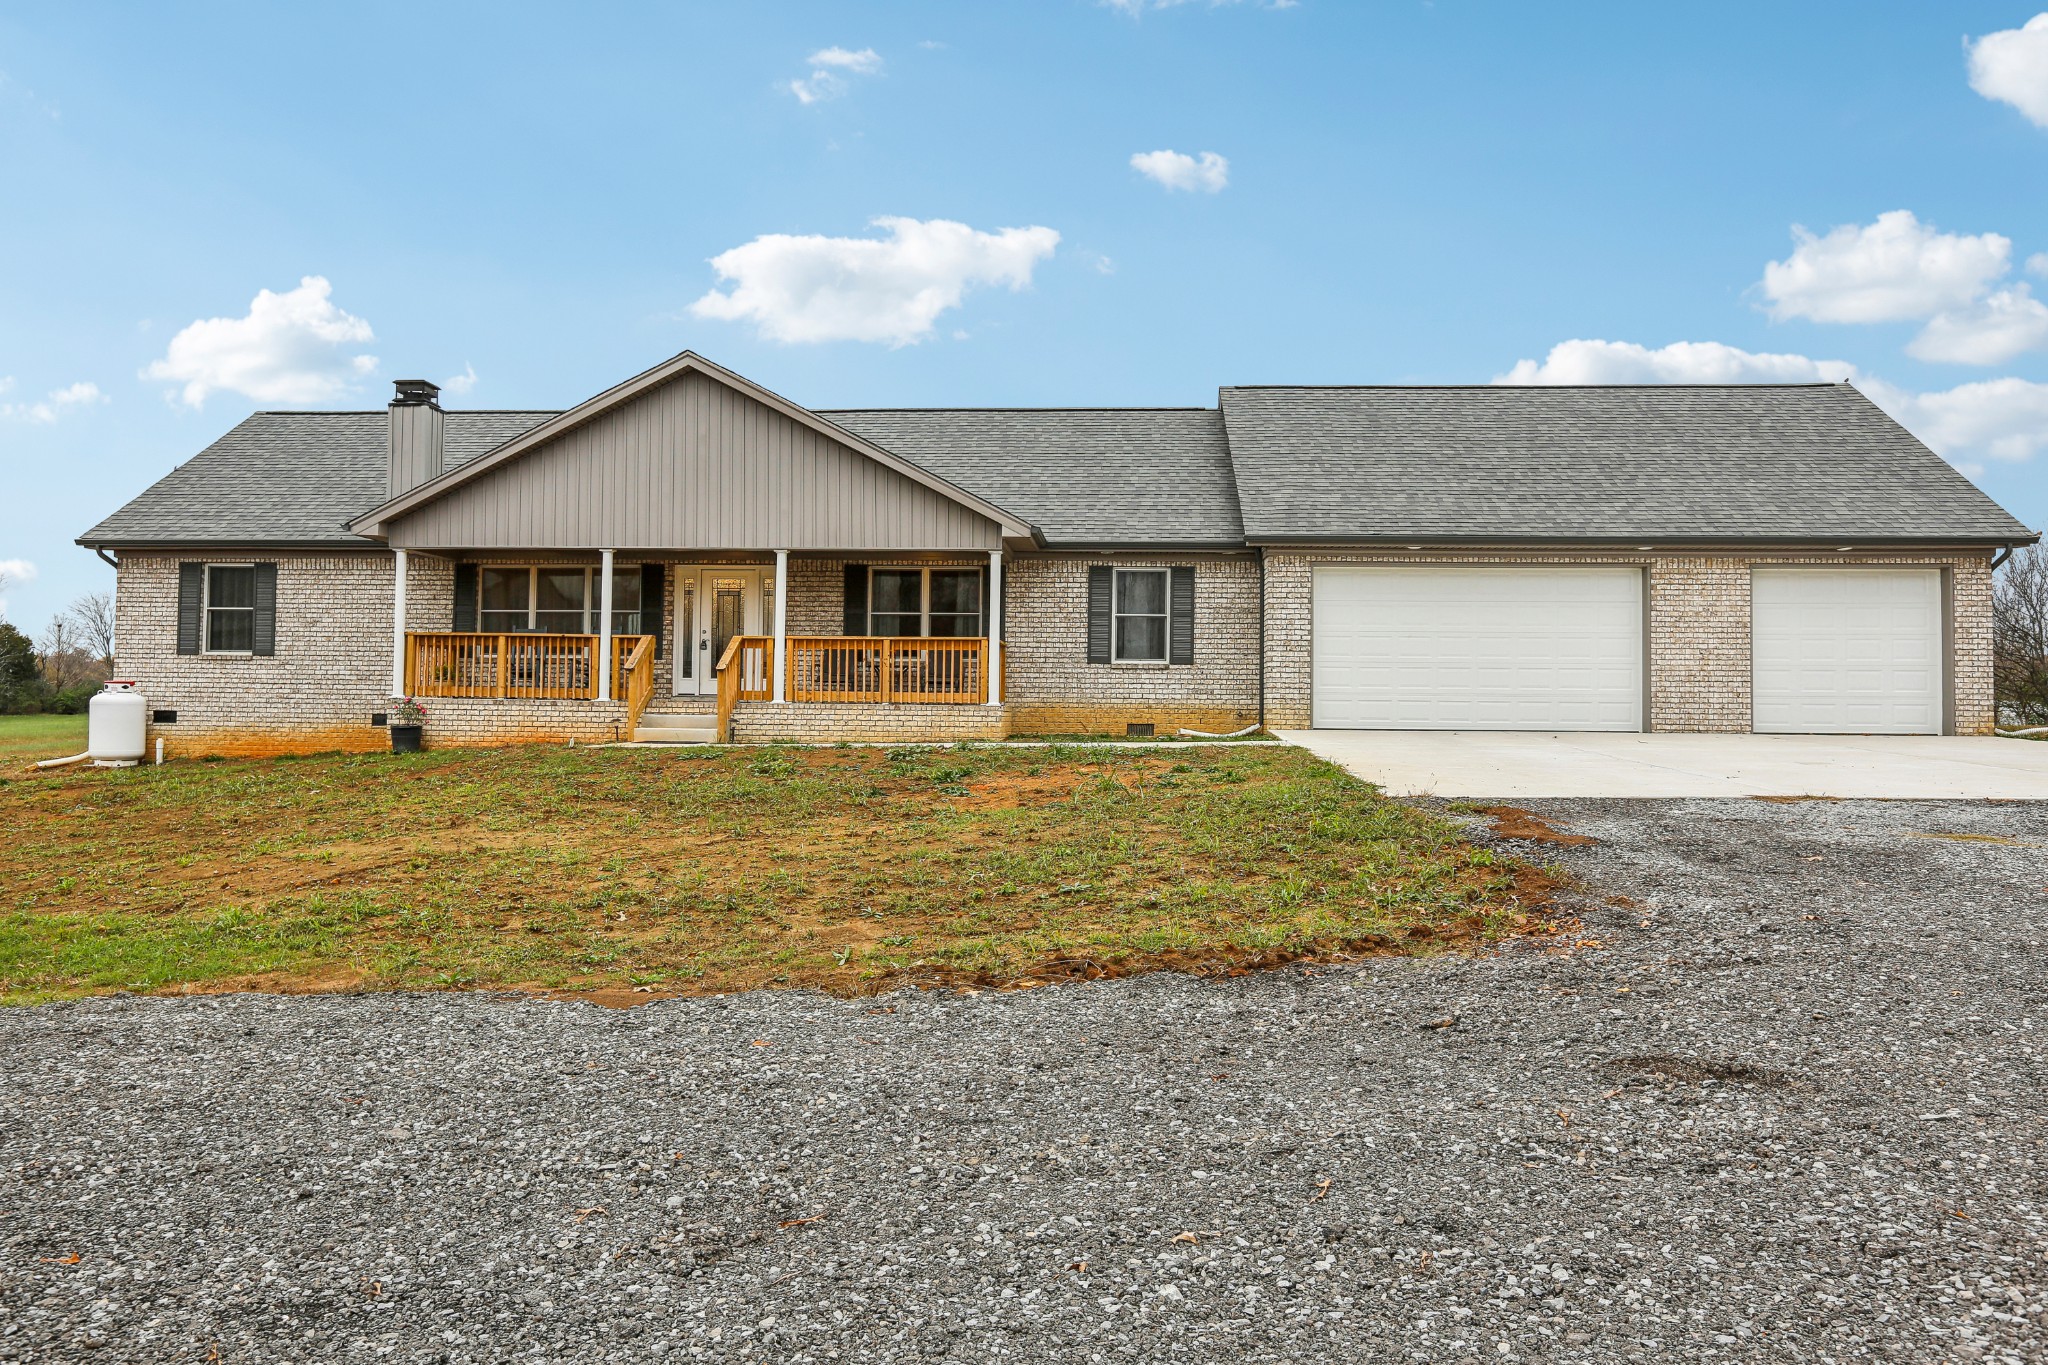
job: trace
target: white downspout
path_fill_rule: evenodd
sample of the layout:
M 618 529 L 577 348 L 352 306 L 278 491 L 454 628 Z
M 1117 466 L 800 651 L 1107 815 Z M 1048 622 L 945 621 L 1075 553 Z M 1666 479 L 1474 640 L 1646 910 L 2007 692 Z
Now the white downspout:
M 1003 703 L 1002 691 L 1001 646 L 1003 597 L 1002 553 L 999 548 L 989 551 L 989 618 L 986 624 L 988 640 L 986 666 L 988 677 L 988 705 L 1000 707 Z
M 788 550 L 777 550 L 775 567 L 773 668 L 773 702 L 779 704 L 786 702 L 787 631 L 786 623 L 788 592 L 787 578 Z
M 409 695 L 406 671 L 408 554 L 405 549 L 396 549 L 394 553 L 395 563 L 394 609 L 392 644 L 391 698 L 401 698 Z
M 601 561 L 599 671 L 596 700 L 607 703 L 611 699 L 613 640 L 613 570 L 614 550 L 604 548 L 601 552 Z

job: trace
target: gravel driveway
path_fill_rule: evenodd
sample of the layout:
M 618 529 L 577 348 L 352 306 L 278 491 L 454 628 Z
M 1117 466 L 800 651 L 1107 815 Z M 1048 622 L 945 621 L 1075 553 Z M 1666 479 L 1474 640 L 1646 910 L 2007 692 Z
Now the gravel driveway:
M 766 993 L 617 1010 L 471 996 L 104 1000 L 0 1013 L 0 1359 L 265 1362 L 700 1359 L 728 1361 L 2015 1360 L 2048 1358 L 2048 1044 L 2042 1032 L 2048 915 L 2048 809 L 2025 804 L 1541 802 L 1539 813 L 1600 844 L 1542 851 L 1625 904 L 1589 907 L 1579 950 L 1290 971 L 1212 983 L 1171 976 L 975 997 L 906 994 L 863 1003 Z

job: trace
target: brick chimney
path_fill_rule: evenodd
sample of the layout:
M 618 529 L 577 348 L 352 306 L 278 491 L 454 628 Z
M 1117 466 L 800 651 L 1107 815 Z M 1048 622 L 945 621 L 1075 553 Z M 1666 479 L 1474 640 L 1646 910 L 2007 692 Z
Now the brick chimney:
M 388 411 L 388 497 L 397 497 L 440 475 L 444 469 L 444 413 L 438 402 L 439 386 L 424 380 L 397 380 Z

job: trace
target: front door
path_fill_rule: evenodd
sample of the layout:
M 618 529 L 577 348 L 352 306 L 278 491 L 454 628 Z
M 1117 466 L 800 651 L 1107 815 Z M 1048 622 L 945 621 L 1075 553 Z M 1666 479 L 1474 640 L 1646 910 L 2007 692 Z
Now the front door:
M 716 666 L 733 637 L 762 632 L 761 571 L 749 568 L 697 568 L 686 566 L 679 568 L 679 584 L 688 584 L 692 591 L 676 593 L 676 640 L 689 643 L 687 666 L 678 666 L 673 686 L 676 695 L 716 693 Z M 683 651 L 679 650 L 678 664 L 683 665 Z

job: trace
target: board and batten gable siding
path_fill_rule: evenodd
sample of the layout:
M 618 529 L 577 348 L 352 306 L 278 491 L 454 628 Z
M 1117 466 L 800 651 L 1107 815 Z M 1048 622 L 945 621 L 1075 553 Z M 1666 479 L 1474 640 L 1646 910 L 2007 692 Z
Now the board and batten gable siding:
M 598 549 L 987 550 L 1001 547 L 999 525 L 971 509 L 703 374 L 686 372 L 392 521 L 388 541 L 393 547 L 421 549 Z

